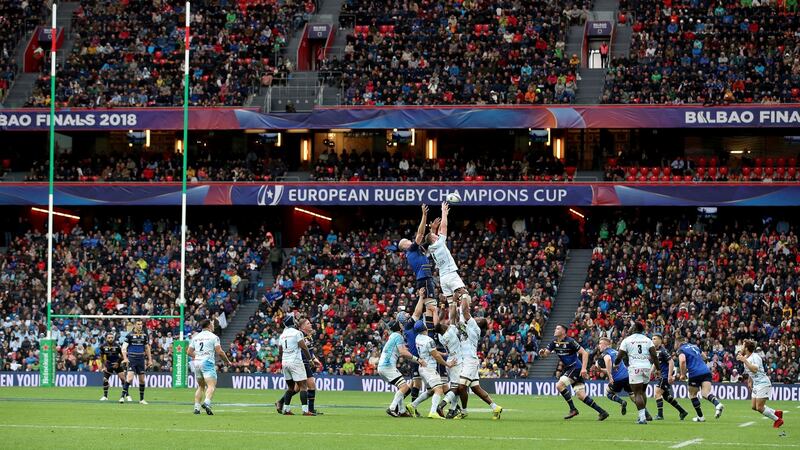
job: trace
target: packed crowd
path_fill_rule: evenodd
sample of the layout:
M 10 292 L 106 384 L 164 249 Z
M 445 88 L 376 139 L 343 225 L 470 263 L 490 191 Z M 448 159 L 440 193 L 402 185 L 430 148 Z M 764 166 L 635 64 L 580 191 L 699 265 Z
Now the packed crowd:
M 800 382 L 800 327 L 796 319 L 800 281 L 797 276 L 797 262 L 800 258 L 797 234 L 787 221 L 767 219 L 726 224 L 699 217 L 693 222 L 685 217 L 673 221 L 650 218 L 629 225 L 622 217 L 615 223 L 604 223 L 599 231 L 587 280 L 581 292 L 581 303 L 568 332 L 587 348 L 594 348 L 600 336 L 607 336 L 616 342 L 632 319 L 645 321 L 652 332 L 662 332 L 668 340 L 671 350 L 676 335 L 687 336 L 707 354 L 714 381 L 738 381 L 741 367 L 734 358 L 744 339 L 754 339 L 765 356 L 767 374 L 774 383 Z
M 409 270 L 403 254 L 393 251 L 392 243 L 402 236 L 410 236 L 417 225 L 411 222 L 389 226 L 388 221 L 370 228 L 346 233 L 326 232 L 313 224 L 296 247 L 291 250 L 278 274 L 275 285 L 263 298 L 257 312 L 231 345 L 230 351 L 235 359 L 235 371 L 280 373 L 278 338 L 282 330 L 281 319 L 288 311 L 298 311 L 315 324 L 314 345 L 326 373 L 345 375 L 375 375 L 378 358 L 388 332 L 385 325 L 400 308 L 410 313 L 416 302 L 413 274 Z M 485 376 L 527 377 L 527 364 L 533 361 L 544 324 L 552 307 L 569 242 L 566 234 L 551 231 L 539 232 L 539 224 L 520 218 L 511 223 L 491 218 L 451 232 L 452 254 L 459 263 L 461 276 L 476 299 L 476 314 L 490 319 L 489 330 L 479 349 L 487 365 L 482 369 Z
M 74 20 L 73 30 L 76 40 L 73 52 L 59 71 L 60 82 L 56 95 L 59 105 L 72 107 L 155 106 L 174 106 L 183 104 L 184 52 L 184 2 L 172 0 L 128 0 L 117 2 L 83 0 Z M 196 106 L 243 105 L 249 96 L 258 90 L 264 77 L 285 77 L 279 74 L 292 69 L 283 54 L 290 35 L 305 22 L 313 10 L 314 1 L 241 0 L 237 2 L 216 2 L 195 4 L 191 12 L 190 75 L 190 104 Z M 49 101 L 49 77 L 43 73 L 27 106 L 47 106 Z
M 577 170 L 573 167 L 565 167 L 561 161 L 548 154 L 532 154 L 530 159 L 515 160 L 508 158 L 483 156 L 471 158 L 456 154 L 452 157 L 433 160 L 419 158 L 399 152 L 380 154 L 343 149 L 340 154 L 325 151 L 318 158 L 310 176 L 317 181 L 529 181 L 563 181 L 572 180 Z
M 793 103 L 800 101 L 800 23 L 796 0 L 773 2 L 756 0 L 692 2 L 674 2 L 670 0 L 633 0 L 621 3 L 620 21 L 632 20 L 633 38 L 629 57 L 612 59 L 607 72 L 602 102 L 627 104 L 668 103 L 672 104 Z
M 564 53 L 567 25 L 585 20 L 591 7 L 590 1 L 572 2 L 473 0 L 454 2 L 439 0 L 423 2 L 348 0 L 342 5 L 342 27 L 351 29 L 342 59 L 324 60 L 322 74 L 342 74 L 328 79 L 340 83 L 343 90 L 342 103 L 360 105 L 498 104 L 568 103 L 574 100 L 577 87 L 577 68 L 580 64 L 579 56 Z
M 145 221 L 137 226 L 116 219 L 104 225 L 85 230 L 77 226 L 68 231 L 60 231 L 54 237 L 53 280 L 53 311 L 60 314 L 89 314 L 176 315 L 180 312 L 176 300 L 179 292 L 180 236 L 176 224 L 167 220 Z M 187 241 L 186 319 L 184 332 L 189 333 L 195 329 L 199 320 L 206 317 L 218 317 L 223 324 L 230 319 L 243 299 L 252 297 L 260 278 L 259 268 L 273 243 L 266 234 L 242 236 L 219 227 L 200 225 L 192 229 Z M 46 234 L 30 230 L 14 237 L 0 261 L 0 370 L 37 370 L 39 362 L 39 340 L 46 334 Z M 87 320 L 57 319 L 53 322 L 57 349 L 57 370 L 99 370 L 99 348 L 105 333 L 114 331 L 122 338 L 133 326 L 127 320 Z M 158 320 L 146 320 L 155 362 L 154 372 L 171 370 L 171 342 L 180 335 L 180 319 Z
M 19 68 L 15 58 L 17 45 L 26 32 L 31 30 L 42 21 L 44 4 L 43 0 L 22 0 L 24 1 L 4 2 L 0 3 L 0 29 L 4 30 L 0 36 L 0 103 L 2 103 L 15 79 Z
M 95 157 L 82 158 L 70 155 L 62 155 L 58 157 L 54 176 L 56 181 L 109 182 L 165 182 L 180 181 L 182 176 L 182 160 L 180 155 L 170 156 L 159 154 L 147 154 L 141 153 L 137 158 L 123 155 L 114 155 L 101 158 Z M 261 159 L 252 151 L 242 158 L 221 158 L 201 151 L 197 157 L 193 156 L 187 167 L 187 181 L 192 182 L 217 181 L 232 181 L 237 182 L 274 180 L 286 175 L 287 168 L 282 159 L 267 157 Z M 34 162 L 30 172 L 25 176 L 25 181 L 47 181 L 49 174 L 49 161 Z

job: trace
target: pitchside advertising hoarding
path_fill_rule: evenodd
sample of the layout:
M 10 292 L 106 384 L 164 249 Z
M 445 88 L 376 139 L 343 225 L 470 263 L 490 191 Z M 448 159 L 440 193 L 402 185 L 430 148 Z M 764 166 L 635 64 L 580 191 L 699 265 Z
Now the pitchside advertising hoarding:
M 489 394 L 532 396 L 560 396 L 555 379 L 481 379 L 481 385 Z M 396 387 L 377 377 L 335 376 L 318 376 L 316 381 L 318 391 L 393 392 Z M 220 373 L 218 377 L 218 387 L 237 389 L 264 390 L 282 390 L 287 387 L 282 375 L 268 374 L 242 374 Z M 101 373 L 87 372 L 56 372 L 55 377 L 55 387 L 102 387 L 103 378 Z M 40 375 L 34 372 L 0 372 L 0 387 L 39 387 Z M 712 392 L 721 399 L 745 400 L 750 398 L 750 393 L 746 385 L 735 383 L 714 383 Z M 775 384 L 770 399 L 778 401 L 800 401 L 800 385 L 792 384 Z M 172 388 L 172 373 L 152 373 L 146 375 L 146 386 L 154 388 Z M 586 385 L 587 393 L 592 396 L 604 396 L 607 383 L 602 381 L 588 381 Z M 676 396 L 680 398 L 688 397 L 687 385 L 683 383 L 676 383 L 674 387 Z M 186 388 L 196 388 L 196 382 L 193 375 L 189 373 Z M 120 389 L 121 385 L 118 377 L 111 377 L 110 382 L 112 387 Z M 648 396 L 653 396 L 656 383 L 648 385 Z M 133 386 L 138 386 L 138 377 L 135 377 Z
M 462 199 L 462 206 L 706 206 L 713 205 L 736 206 L 800 206 L 800 183 L 630 183 L 558 183 L 542 184 L 520 183 L 359 183 L 318 183 L 188 183 L 187 204 L 195 206 L 210 205 L 263 206 L 415 206 L 423 203 L 437 204 L 445 200 L 448 194 L 457 193 Z M 181 204 L 181 183 L 55 183 L 54 200 L 56 206 L 104 206 L 137 205 L 164 206 Z M 46 183 L 0 183 L 0 205 L 46 205 L 48 201 L 48 188 Z

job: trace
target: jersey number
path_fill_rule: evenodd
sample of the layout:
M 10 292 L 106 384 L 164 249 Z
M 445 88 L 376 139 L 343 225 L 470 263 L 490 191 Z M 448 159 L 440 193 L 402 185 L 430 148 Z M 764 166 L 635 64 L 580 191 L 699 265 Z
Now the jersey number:
M 642 349 L 642 345 L 640 344 L 637 345 L 638 349 L 638 353 L 641 354 L 643 353 Z
M 204 342 L 201 341 L 199 344 L 200 348 L 200 351 L 203 351 Z

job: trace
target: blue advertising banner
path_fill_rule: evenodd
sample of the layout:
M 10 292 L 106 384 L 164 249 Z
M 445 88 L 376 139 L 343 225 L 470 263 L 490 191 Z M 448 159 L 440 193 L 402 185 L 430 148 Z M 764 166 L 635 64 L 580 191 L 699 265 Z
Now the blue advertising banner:
M 800 105 L 752 105 L 719 107 L 648 105 L 597 105 L 593 106 L 525 105 L 458 106 L 443 105 L 437 106 L 330 107 L 317 109 L 308 113 L 282 113 L 264 114 L 253 108 L 191 108 L 189 122 L 192 130 L 241 130 L 248 129 L 281 130 L 295 129 L 324 130 L 335 128 L 358 129 L 511 129 L 544 128 L 576 129 L 599 128 L 619 129 L 624 128 L 794 128 L 800 126 Z M 58 110 L 56 117 L 56 131 L 167 130 L 178 130 L 182 128 L 183 118 L 181 108 L 149 108 L 81 109 Z M 49 111 L 44 109 L 0 109 L 0 131 L 47 131 L 49 124 Z
M 187 192 L 187 200 L 189 205 L 284 206 L 411 206 L 442 203 L 450 193 L 458 193 L 462 199 L 461 206 L 800 206 L 800 183 L 707 183 L 685 184 L 659 183 L 561 183 L 540 184 L 518 183 L 339 183 L 317 182 L 311 183 L 190 183 Z M 55 204 L 61 206 L 180 205 L 180 183 L 57 183 L 55 187 Z M 43 183 L 0 183 L 0 205 L 47 205 L 47 185 Z
M 480 379 L 481 386 L 490 394 L 505 395 L 540 396 L 560 396 L 559 392 L 556 388 L 557 379 Z M 324 391 L 391 392 L 395 390 L 394 386 L 377 377 L 319 375 L 316 379 L 317 390 Z M 283 376 L 276 374 L 247 374 L 219 373 L 218 378 L 218 387 L 238 389 L 265 390 L 283 390 L 287 387 Z M 103 382 L 102 373 L 92 372 L 57 372 L 55 378 L 55 387 L 101 387 Z M 0 372 L 0 387 L 39 387 L 39 372 Z M 746 385 L 735 383 L 713 383 L 712 393 L 723 400 L 745 400 L 750 398 L 750 393 Z M 777 401 L 800 401 L 800 384 L 775 384 L 772 389 L 770 400 Z M 154 388 L 171 388 L 173 376 L 169 373 L 151 373 L 146 375 L 146 386 Z M 606 381 L 588 381 L 586 384 L 587 394 L 594 397 L 601 397 L 605 395 Z M 685 383 L 676 383 L 673 387 L 677 398 L 688 398 L 688 390 Z M 189 374 L 187 388 L 196 388 L 196 382 L 193 375 Z M 119 378 L 111 377 L 110 381 L 112 388 L 121 388 Z M 653 397 L 656 384 L 649 384 L 647 395 Z M 138 378 L 135 378 L 133 386 L 138 387 Z

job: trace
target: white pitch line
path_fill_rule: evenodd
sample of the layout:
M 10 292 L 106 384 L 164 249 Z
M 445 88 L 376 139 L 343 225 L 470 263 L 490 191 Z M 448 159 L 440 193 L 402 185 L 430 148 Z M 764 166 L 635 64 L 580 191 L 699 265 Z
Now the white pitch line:
M 220 433 L 263 436 L 316 436 L 339 437 L 362 437 L 397 438 L 397 434 L 381 433 L 364 433 L 289 431 L 236 430 L 224 429 L 199 429 L 169 428 L 168 431 L 182 433 Z M 547 438 L 520 436 L 492 436 L 470 435 L 441 435 L 405 434 L 404 437 L 415 439 L 450 439 L 498 441 L 560 442 L 578 442 L 585 443 L 586 438 Z M 656 440 L 618 439 L 591 439 L 595 442 L 612 443 L 655 444 L 672 444 L 684 446 L 702 441 L 709 445 L 727 446 L 780 448 L 800 448 L 800 444 L 782 444 L 735 442 L 713 442 L 700 439 L 683 442 Z M 0 424 L 0 429 L 6 428 L 51 430 L 55 429 L 76 430 L 124 431 L 162 432 L 166 429 L 147 427 L 119 427 L 68 425 L 4 424 Z M 682 448 L 674 446 L 670 448 Z
M 696 444 L 703 442 L 703 438 L 697 438 L 695 439 L 689 440 L 681 442 L 670 447 L 671 448 L 681 448 Z
M 746 422 L 739 425 L 737 426 L 741 428 L 742 428 L 750 426 L 754 424 L 756 422 L 749 421 L 751 422 Z

